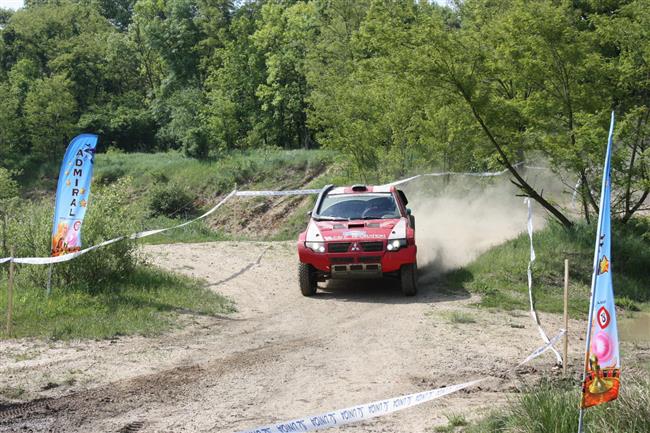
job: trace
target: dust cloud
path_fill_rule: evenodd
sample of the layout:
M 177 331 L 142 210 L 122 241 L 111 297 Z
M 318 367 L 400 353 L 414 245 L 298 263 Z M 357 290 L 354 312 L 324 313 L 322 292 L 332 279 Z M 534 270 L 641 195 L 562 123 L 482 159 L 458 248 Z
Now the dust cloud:
M 416 220 L 416 238 L 418 245 L 418 266 L 427 274 L 436 274 L 463 266 L 491 247 L 502 243 L 526 231 L 527 215 L 527 207 L 523 197 L 518 197 L 519 190 L 509 181 L 507 175 L 496 178 L 456 177 L 452 178 L 430 177 L 421 178 L 408 184 L 403 188 L 409 199 L 409 205 Z M 553 196 L 558 198 L 567 196 L 565 189 L 560 182 L 547 175 L 542 177 L 538 174 L 533 182 L 538 190 L 553 191 Z M 539 230 L 546 222 L 546 214 L 537 203 L 533 203 L 534 215 L 534 229 Z

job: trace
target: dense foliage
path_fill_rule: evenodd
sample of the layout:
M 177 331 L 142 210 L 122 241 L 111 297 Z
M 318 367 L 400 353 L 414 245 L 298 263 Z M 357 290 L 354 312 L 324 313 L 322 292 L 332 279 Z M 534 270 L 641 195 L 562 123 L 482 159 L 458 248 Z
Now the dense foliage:
M 625 221 L 641 208 L 650 190 L 648 159 L 650 68 L 650 6 L 646 0 L 463 0 L 448 8 L 428 1 L 334 0 L 118 0 L 31 0 L 19 11 L 0 11 L 0 167 L 26 174 L 45 161 L 58 160 L 70 136 L 83 130 L 101 133 L 101 144 L 129 151 L 153 151 L 177 148 L 196 158 L 214 158 L 229 150 L 273 146 L 289 148 L 326 146 L 341 151 L 357 175 L 373 182 L 429 167 L 469 170 L 506 167 L 523 192 L 538 201 L 566 226 L 572 224 L 559 208 L 513 169 L 516 161 L 542 157 L 573 186 L 579 178 L 579 194 L 586 219 L 597 211 L 600 167 L 611 109 L 618 114 L 617 148 L 614 160 L 616 194 L 615 209 Z

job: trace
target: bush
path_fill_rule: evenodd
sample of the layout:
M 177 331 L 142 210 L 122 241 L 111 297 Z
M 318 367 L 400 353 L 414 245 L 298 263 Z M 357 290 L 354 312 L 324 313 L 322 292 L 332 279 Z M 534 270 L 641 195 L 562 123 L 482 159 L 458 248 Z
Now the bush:
M 4 200 L 10 199 L 18 195 L 18 187 L 17 183 L 13 178 L 10 172 L 4 168 L 0 167 L 0 204 Z
M 194 202 L 197 198 L 195 194 L 175 183 L 170 183 L 163 185 L 158 185 L 152 190 L 149 206 L 152 216 L 182 217 L 186 218 L 196 213 L 196 209 Z
M 121 281 L 134 269 L 138 261 L 135 241 L 127 239 L 89 253 L 71 261 L 54 265 L 53 278 L 53 288 L 78 288 L 90 291 L 110 290 L 110 283 Z M 107 186 L 96 185 L 92 191 L 87 215 L 85 219 L 82 234 L 83 247 L 95 245 L 106 240 L 131 234 L 136 231 L 136 216 L 128 205 L 129 201 L 130 178 L 125 178 Z M 5 242 L 15 248 L 17 257 L 48 257 L 50 253 L 53 207 L 55 206 L 49 199 L 38 202 L 26 204 L 10 217 Z M 18 284 L 44 287 L 47 280 L 48 266 L 18 266 Z

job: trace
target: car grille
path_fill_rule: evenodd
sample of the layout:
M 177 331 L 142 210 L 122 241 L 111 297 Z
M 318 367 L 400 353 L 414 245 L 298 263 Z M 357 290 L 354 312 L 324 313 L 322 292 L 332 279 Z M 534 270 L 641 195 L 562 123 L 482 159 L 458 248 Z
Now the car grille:
M 383 242 L 379 241 L 380 242 L 361 242 L 360 245 L 363 251 L 366 252 L 374 252 L 383 251 L 384 247 Z
M 361 263 L 380 263 L 381 261 L 381 256 L 362 256 L 357 260 Z
M 342 264 L 353 263 L 354 261 L 353 257 L 330 257 L 330 263 L 335 264 Z
M 349 248 L 351 243 L 347 242 L 339 242 L 337 243 L 329 243 L 328 246 L 328 252 L 335 253 L 347 252 Z

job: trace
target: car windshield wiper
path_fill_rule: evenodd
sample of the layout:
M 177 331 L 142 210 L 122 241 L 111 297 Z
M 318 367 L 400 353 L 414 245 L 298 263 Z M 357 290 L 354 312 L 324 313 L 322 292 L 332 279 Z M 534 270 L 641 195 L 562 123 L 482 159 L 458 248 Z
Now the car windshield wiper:
M 368 216 L 360 218 L 359 219 L 363 220 L 382 219 L 391 219 L 400 218 L 397 216 L 392 215 L 388 216 L 384 215 L 385 216 Z
M 346 221 L 350 220 L 348 218 L 336 217 L 314 217 L 315 220 L 320 221 Z

